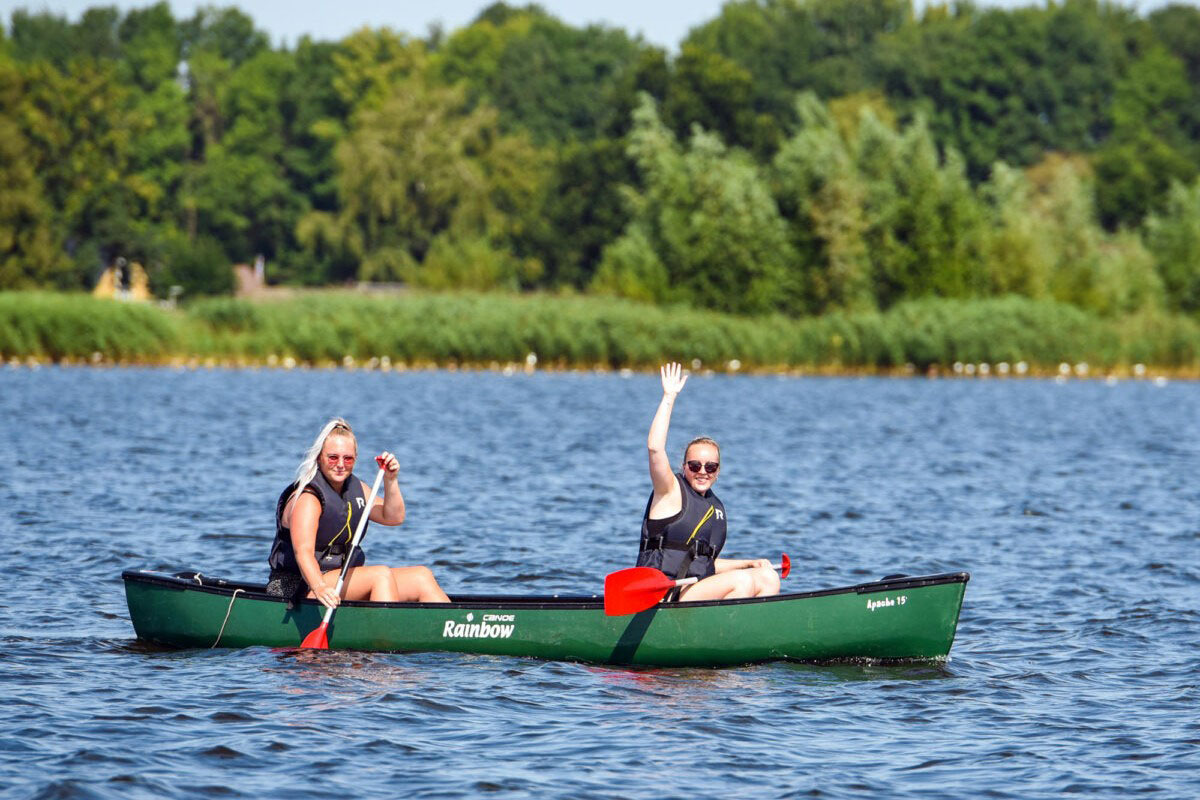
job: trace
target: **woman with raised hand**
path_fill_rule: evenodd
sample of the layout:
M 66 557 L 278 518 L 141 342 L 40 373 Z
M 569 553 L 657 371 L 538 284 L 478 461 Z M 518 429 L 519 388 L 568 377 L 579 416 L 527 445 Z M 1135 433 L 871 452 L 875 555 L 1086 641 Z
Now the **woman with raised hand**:
M 767 559 L 723 559 L 718 557 L 726 541 L 726 519 L 724 506 L 712 490 L 721 470 L 720 449 L 715 441 L 706 437 L 694 438 L 685 449 L 679 473 L 673 470 L 666 452 L 668 430 L 675 401 L 687 381 L 679 363 L 668 363 L 660 369 L 663 395 L 650 427 L 647 441 L 652 492 L 644 512 L 637 565 L 657 568 L 673 580 L 694 576 L 701 580 L 682 588 L 674 599 L 696 601 L 770 596 L 779 593 L 779 577 Z
M 383 496 L 376 499 L 369 510 L 364 507 L 371 489 L 352 472 L 357 458 L 357 442 L 350 425 L 339 417 L 326 422 L 296 471 L 295 480 L 281 493 L 276 510 L 276 532 L 269 558 L 268 594 L 294 599 L 304 596 L 317 599 L 328 608 L 335 608 L 342 600 L 382 602 L 450 602 L 431 572 L 426 566 L 392 567 L 381 565 L 365 566 L 365 556 L 361 548 L 348 552 L 360 518 L 367 512 L 369 521 L 397 527 L 405 520 L 405 503 L 398 484 L 398 459 L 386 450 L 374 459 L 385 472 Z M 340 596 L 334 590 L 346 558 L 352 558 Z

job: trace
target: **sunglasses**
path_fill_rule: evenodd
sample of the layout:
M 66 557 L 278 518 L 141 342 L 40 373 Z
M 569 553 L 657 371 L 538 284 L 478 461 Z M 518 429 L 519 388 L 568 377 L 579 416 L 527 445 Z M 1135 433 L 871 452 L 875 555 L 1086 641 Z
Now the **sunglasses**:
M 356 456 L 350 455 L 326 454 L 325 459 L 328 464 L 333 465 L 337 464 L 340 461 L 349 467 L 354 464 L 356 460 Z
M 690 460 L 686 462 L 687 468 L 692 472 L 698 474 L 704 472 L 711 475 L 715 473 L 719 470 L 720 466 L 719 462 L 707 462 L 701 463 L 700 461 Z

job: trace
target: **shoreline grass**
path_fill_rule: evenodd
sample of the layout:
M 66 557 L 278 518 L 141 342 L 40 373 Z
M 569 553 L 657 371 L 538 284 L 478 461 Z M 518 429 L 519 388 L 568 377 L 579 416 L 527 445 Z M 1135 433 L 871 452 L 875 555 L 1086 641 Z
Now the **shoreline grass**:
M 430 367 L 512 369 L 650 369 L 669 359 L 716 371 L 822 374 L 943 375 L 1059 375 L 1065 370 L 1071 375 L 1167 373 L 1182 377 L 1200 377 L 1200 324 L 1188 317 L 1159 313 L 1107 320 L 1065 304 L 1014 297 L 967 301 L 931 299 L 903 303 L 885 312 L 836 313 L 814 318 L 740 317 L 686 308 L 659 307 L 603 297 L 414 292 L 380 298 L 342 290 L 271 300 L 215 299 L 198 301 L 179 309 L 44 292 L 0 292 L 0 361 L 70 364 L 113 363 L 179 366 L 344 367 L 402 369 Z

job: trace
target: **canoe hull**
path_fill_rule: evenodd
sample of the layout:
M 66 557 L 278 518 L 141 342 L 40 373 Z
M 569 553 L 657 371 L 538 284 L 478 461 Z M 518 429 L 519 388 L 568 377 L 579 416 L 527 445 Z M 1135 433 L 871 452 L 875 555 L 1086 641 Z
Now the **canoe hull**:
M 966 572 L 872 582 L 849 587 L 760 599 L 660 605 L 636 615 L 605 617 L 601 597 L 454 596 L 452 604 L 389 604 L 347 603 L 340 607 L 329 629 L 329 648 L 376 651 L 443 651 L 627 665 L 668 666 L 722 666 L 784 659 L 802 661 L 945 659 L 952 645 L 968 576 Z M 128 570 L 123 575 L 132 622 L 139 639 L 174 647 L 294 647 L 320 623 L 324 609 L 314 601 L 303 601 L 290 610 L 284 601 L 264 595 L 261 586 L 184 573 L 172 574 Z

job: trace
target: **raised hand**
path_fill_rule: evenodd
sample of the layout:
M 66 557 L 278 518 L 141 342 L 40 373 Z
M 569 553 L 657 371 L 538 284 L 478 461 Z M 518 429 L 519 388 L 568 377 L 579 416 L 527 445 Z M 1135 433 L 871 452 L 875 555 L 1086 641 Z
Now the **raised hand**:
M 660 373 L 664 395 L 676 395 L 681 391 L 688 377 L 682 374 L 682 368 L 680 364 L 675 362 L 671 362 L 660 367 Z

